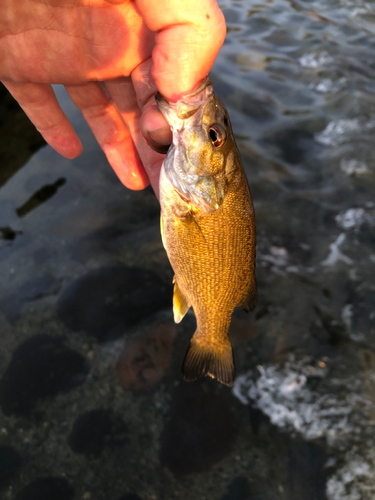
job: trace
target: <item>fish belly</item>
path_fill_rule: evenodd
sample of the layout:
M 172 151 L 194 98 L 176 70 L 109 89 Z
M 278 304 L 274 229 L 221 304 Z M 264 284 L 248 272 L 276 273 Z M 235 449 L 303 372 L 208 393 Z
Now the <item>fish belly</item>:
M 203 375 L 209 375 L 231 386 L 234 371 L 232 351 L 228 337 L 228 330 L 233 309 L 238 306 L 248 310 L 253 308 L 256 300 L 255 267 L 255 225 L 253 208 L 245 174 L 238 182 L 229 185 L 223 202 L 217 211 L 208 213 L 198 210 L 183 201 L 171 184 L 163 168 L 161 175 L 160 188 L 163 243 L 175 274 L 175 297 L 177 290 L 188 306 L 192 304 L 197 320 L 197 329 L 186 357 L 184 365 L 185 376 L 190 379 Z M 215 353 L 223 359 L 217 373 L 207 365 L 215 363 Z M 205 355 L 206 360 L 199 365 L 198 353 L 205 350 L 209 353 Z M 190 357 L 196 359 L 191 369 L 185 364 L 192 349 Z

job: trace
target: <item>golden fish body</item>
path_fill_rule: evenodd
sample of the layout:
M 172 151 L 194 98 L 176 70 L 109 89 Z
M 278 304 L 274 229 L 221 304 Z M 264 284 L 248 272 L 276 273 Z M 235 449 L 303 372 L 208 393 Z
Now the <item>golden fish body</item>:
M 190 381 L 206 374 L 228 385 L 232 385 L 234 380 L 234 366 L 232 349 L 228 336 L 229 325 L 234 308 L 238 306 L 248 311 L 255 307 L 257 297 L 255 275 L 255 220 L 250 191 L 234 139 L 226 109 L 213 91 L 211 82 L 207 79 L 199 89 L 176 103 L 168 103 L 162 96 L 157 97 L 159 107 L 170 124 L 173 134 L 173 143 L 163 164 L 160 180 L 161 228 L 163 243 L 175 274 L 173 303 L 174 319 L 178 324 L 192 305 L 196 316 L 197 328 L 189 346 L 183 365 L 184 377 Z

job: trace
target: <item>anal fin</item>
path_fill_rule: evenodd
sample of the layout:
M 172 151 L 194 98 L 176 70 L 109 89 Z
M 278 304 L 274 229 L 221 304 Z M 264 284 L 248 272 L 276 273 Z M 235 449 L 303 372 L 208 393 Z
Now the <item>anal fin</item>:
M 228 386 L 233 386 L 235 374 L 233 354 L 231 345 L 229 340 L 224 344 L 220 344 L 197 342 L 193 336 L 188 348 L 183 364 L 182 370 L 185 380 L 192 381 L 204 376 L 209 376 L 217 380 L 221 383 Z
M 180 323 L 181 321 L 188 311 L 191 305 L 190 303 L 182 292 L 178 285 L 177 280 L 175 275 L 173 279 L 174 286 L 173 303 L 173 307 L 174 319 L 175 323 Z

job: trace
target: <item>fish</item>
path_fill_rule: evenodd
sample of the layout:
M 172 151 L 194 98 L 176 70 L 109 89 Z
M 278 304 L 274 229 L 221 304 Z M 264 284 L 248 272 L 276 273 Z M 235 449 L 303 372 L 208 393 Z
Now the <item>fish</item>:
M 195 314 L 197 327 L 188 347 L 182 367 L 184 379 L 191 381 L 207 375 L 228 386 L 233 386 L 235 375 L 233 352 L 228 333 L 232 314 L 236 306 L 248 311 L 253 310 L 257 301 L 257 290 L 255 272 L 256 244 L 255 216 L 250 190 L 233 133 L 227 110 L 213 89 L 212 81 L 207 77 L 197 90 L 180 98 L 177 102 L 170 102 L 158 92 L 155 97 L 158 107 L 170 126 L 173 139 L 162 165 L 160 177 L 161 235 L 163 244 L 174 272 L 173 311 L 175 323 L 179 323 L 192 306 Z

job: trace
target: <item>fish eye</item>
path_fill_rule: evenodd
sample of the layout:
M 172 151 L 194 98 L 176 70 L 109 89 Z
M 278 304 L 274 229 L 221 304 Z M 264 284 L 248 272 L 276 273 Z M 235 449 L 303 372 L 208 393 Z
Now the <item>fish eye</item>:
M 220 148 L 225 142 L 226 138 L 226 133 L 222 126 L 218 124 L 214 124 L 210 126 L 209 131 L 209 135 L 212 143 L 216 148 Z

